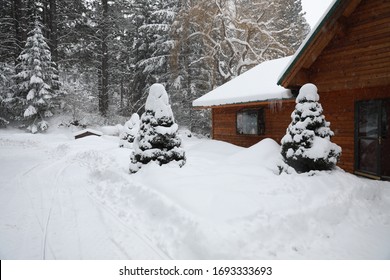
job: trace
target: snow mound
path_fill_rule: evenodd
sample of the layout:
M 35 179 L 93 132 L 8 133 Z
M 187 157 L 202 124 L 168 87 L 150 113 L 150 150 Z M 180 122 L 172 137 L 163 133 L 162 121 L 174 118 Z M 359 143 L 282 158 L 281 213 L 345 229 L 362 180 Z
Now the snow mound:
M 228 158 L 227 162 L 237 164 L 243 165 L 260 166 L 265 167 L 274 171 L 278 171 L 278 166 L 282 162 L 282 158 L 280 154 L 280 146 L 277 142 L 270 138 L 266 138 L 257 143 L 250 147 L 239 152 L 234 154 Z
M 123 126 L 119 124 L 118 124 L 114 126 L 105 126 L 101 127 L 101 130 L 104 135 L 117 136 L 121 135 L 120 134 L 123 130 Z
M 306 100 L 307 101 L 311 101 L 315 102 L 319 101 L 318 89 L 317 88 L 314 84 L 308 83 L 301 87 L 298 97 L 296 99 L 296 103 L 300 103 Z

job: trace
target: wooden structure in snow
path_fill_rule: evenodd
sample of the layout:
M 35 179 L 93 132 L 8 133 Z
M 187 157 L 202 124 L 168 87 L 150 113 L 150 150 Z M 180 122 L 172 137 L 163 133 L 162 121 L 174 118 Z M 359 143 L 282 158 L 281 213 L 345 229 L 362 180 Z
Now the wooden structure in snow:
M 99 131 L 91 129 L 86 129 L 79 131 L 73 134 L 73 135 L 75 138 L 76 139 L 82 138 L 88 136 L 99 136 L 99 137 L 103 135 L 103 133 Z
M 304 84 L 313 83 L 317 86 L 326 119 L 331 122 L 331 129 L 336 133 L 332 140 L 343 148 L 339 166 L 347 171 L 378 179 L 390 179 L 390 1 L 378 0 L 335 0 L 281 73 L 277 84 L 294 93 Z M 290 115 L 295 105 L 293 98 L 289 99 L 279 98 L 281 105 L 272 109 L 272 102 L 267 99 L 254 101 L 218 104 L 204 106 L 212 109 L 213 122 L 213 138 L 244 146 L 249 146 L 266 137 L 270 137 L 279 142 L 291 120 Z M 263 111 L 263 124 L 262 134 L 242 134 L 237 131 L 239 117 L 244 118 L 248 121 L 255 121 L 255 110 Z M 262 87 L 263 77 L 259 76 L 256 81 L 258 88 Z M 249 109 L 249 115 L 241 114 Z M 195 100 L 193 106 L 199 106 Z
M 381 178 L 390 179 L 390 7 L 390 1 L 376 0 L 337 0 L 309 38 L 299 49 L 288 67 L 279 80 L 279 84 L 287 88 L 296 89 L 308 82 L 314 83 L 318 88 L 325 114 L 335 135 L 331 140 L 341 146 L 343 150 L 339 166 L 348 171 L 378 179 Z
M 290 121 L 290 116 L 295 104 L 293 96 L 290 90 L 277 85 L 277 81 L 278 77 L 291 59 L 291 57 L 282 58 L 264 62 L 246 72 L 194 101 L 193 106 L 200 108 L 212 108 L 212 135 L 213 139 L 221 140 L 245 147 L 248 147 L 256 143 L 265 138 L 272 138 L 279 142 L 284 135 L 287 127 Z

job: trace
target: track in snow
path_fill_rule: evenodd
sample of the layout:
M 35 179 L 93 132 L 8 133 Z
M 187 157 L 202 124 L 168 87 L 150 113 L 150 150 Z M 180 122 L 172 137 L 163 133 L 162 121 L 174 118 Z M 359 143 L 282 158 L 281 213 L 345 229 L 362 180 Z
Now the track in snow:
M 1 201 L 7 202 L 0 205 L 0 210 L 8 216 L 2 215 L 2 222 L 7 225 L 7 231 L 0 234 L 4 241 L 0 241 L 0 256 L 15 259 L 164 259 L 170 258 L 128 224 L 125 223 L 108 208 L 91 195 L 84 186 L 80 186 L 80 180 L 72 180 L 77 176 L 87 176 L 89 172 L 88 168 L 80 166 L 73 160 L 54 159 L 48 160 L 44 157 L 39 158 L 35 156 L 29 162 L 25 161 L 24 171 L 15 174 L 12 179 L 3 181 Z M 13 221 L 24 226 L 21 230 L 13 226 Z M 22 154 L 14 153 L 14 157 L 22 157 Z M 86 178 L 83 182 L 88 183 L 88 176 Z

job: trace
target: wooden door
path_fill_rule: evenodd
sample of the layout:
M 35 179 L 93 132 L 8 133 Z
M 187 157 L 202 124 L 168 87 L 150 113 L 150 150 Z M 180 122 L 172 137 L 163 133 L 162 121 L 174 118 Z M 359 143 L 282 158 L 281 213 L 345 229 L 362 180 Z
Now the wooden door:
M 382 178 L 386 179 L 390 179 L 390 104 L 390 100 L 371 100 L 369 101 L 361 101 L 357 103 L 355 139 L 355 167 L 356 173 L 364 175 L 378 179 Z

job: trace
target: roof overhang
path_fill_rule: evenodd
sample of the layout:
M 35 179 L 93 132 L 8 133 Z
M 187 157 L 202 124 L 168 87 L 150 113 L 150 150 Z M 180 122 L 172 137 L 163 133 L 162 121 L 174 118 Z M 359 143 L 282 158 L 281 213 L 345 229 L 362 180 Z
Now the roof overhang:
M 295 88 L 309 81 L 309 68 L 316 60 L 320 54 L 331 41 L 337 33 L 345 32 L 346 20 L 349 17 L 362 0 L 334 0 L 317 24 L 309 34 L 294 55 L 285 69 L 280 76 L 277 84 L 287 88 Z

